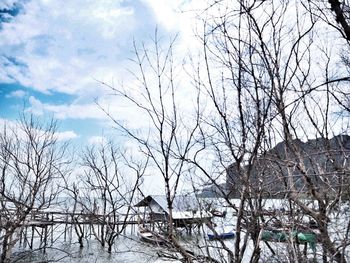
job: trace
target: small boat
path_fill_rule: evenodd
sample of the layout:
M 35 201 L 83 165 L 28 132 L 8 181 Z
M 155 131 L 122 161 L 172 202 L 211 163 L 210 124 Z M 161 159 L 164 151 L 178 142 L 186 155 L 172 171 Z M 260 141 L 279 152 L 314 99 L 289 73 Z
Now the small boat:
M 213 233 L 207 233 L 208 238 L 210 241 L 214 240 L 218 240 L 231 239 L 235 237 L 235 232 L 234 234 L 233 227 L 231 226 L 226 226 L 222 228 L 216 228 L 211 231 Z
M 210 234 L 206 234 L 208 235 L 208 239 L 211 241 L 212 240 L 216 240 L 231 239 L 235 237 L 235 236 L 234 232 L 226 232 L 228 233 L 224 233 Z
M 317 236 L 314 232 L 308 231 L 291 231 L 287 229 L 267 229 L 269 230 L 264 230 L 262 231 L 261 240 L 265 241 L 274 242 L 288 242 L 292 240 L 300 244 L 306 243 L 310 245 L 310 247 L 314 250 L 316 250 Z
M 264 230 L 262 231 L 261 240 L 265 241 L 276 242 L 287 242 L 289 238 L 287 231 L 278 229 L 271 229 L 267 230 Z
M 224 217 L 222 218 L 226 217 L 227 211 L 223 211 L 223 212 L 216 210 L 214 210 L 211 212 L 214 217 Z
M 166 238 L 163 236 L 154 232 L 149 230 L 146 228 L 139 226 L 138 234 L 140 238 L 141 241 L 152 244 L 157 245 L 164 245 L 166 242 Z

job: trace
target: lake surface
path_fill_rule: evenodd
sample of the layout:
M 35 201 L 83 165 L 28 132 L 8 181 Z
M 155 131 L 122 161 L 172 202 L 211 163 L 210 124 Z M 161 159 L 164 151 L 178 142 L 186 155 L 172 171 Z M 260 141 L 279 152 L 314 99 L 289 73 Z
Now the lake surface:
M 116 239 L 112 254 L 107 253 L 93 236 L 88 237 L 84 239 L 84 248 L 80 249 L 77 237 L 74 234 L 74 229 L 72 232 L 71 242 L 69 242 L 70 238 L 68 236 L 65 243 L 62 233 L 62 226 L 55 228 L 54 241 L 52 248 L 47 248 L 47 255 L 37 252 L 30 256 L 23 257 L 21 260 L 15 261 L 20 263 L 29 262 L 35 262 L 54 261 L 75 263 L 82 262 L 129 262 L 142 263 L 177 262 L 168 260 L 159 257 L 159 253 L 165 250 L 163 249 L 140 241 L 137 235 L 136 227 L 128 227 L 125 233 Z M 221 256 L 214 247 L 219 244 L 214 242 L 210 242 L 204 238 L 207 230 L 205 229 L 198 233 L 196 228 L 192 235 L 187 235 L 183 234 L 179 237 L 184 245 L 188 248 L 199 253 L 203 252 L 206 253 L 206 248 L 211 247 L 209 249 L 213 257 L 221 258 Z M 343 213 L 343 217 L 333 219 L 330 225 L 330 230 L 334 235 L 338 235 L 344 231 L 344 226 L 349 221 L 344 215 L 348 213 Z M 227 215 L 225 219 L 219 218 L 215 219 L 217 224 L 236 226 L 236 218 L 233 214 L 233 209 L 217 206 L 222 211 L 227 211 Z M 265 204 L 266 209 L 278 209 L 287 205 L 285 200 L 267 200 Z M 278 262 L 271 257 L 271 254 L 265 244 L 261 241 L 261 246 L 263 251 L 261 262 Z M 286 254 L 286 243 L 270 243 L 280 257 Z M 227 240 L 224 244 L 229 248 L 234 250 L 234 240 Z M 321 247 L 319 243 L 317 246 L 317 258 L 321 256 Z M 248 244 L 248 250 L 247 257 L 249 257 L 249 251 L 251 251 L 251 244 Z M 17 251 L 23 251 L 23 248 L 17 248 Z M 350 251 L 347 251 L 349 256 L 350 260 Z
M 118 238 L 115 243 L 115 246 L 111 254 L 107 253 L 105 248 L 104 250 L 98 242 L 98 241 L 93 238 L 84 240 L 84 248 L 79 249 L 79 244 L 73 240 L 72 244 L 61 242 L 63 243 L 56 242 L 53 247 L 47 249 L 47 255 L 44 255 L 40 252 L 36 252 L 26 256 L 21 259 L 16 261 L 21 263 L 28 262 L 42 262 L 46 260 L 50 261 L 69 262 L 73 263 L 78 262 L 121 262 L 133 262 L 137 263 L 156 262 L 166 262 L 159 259 L 157 253 L 161 249 L 156 247 L 140 242 L 136 236 L 124 236 Z

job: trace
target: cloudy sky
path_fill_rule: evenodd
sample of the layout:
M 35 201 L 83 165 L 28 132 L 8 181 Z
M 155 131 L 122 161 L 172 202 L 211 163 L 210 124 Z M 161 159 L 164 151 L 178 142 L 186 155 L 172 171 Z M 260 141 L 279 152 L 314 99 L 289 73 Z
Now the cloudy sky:
M 132 41 L 149 43 L 157 27 L 161 35 L 170 38 L 179 33 L 179 47 L 185 50 L 193 44 L 192 14 L 187 10 L 193 10 L 196 5 L 195 1 L 177 0 L 80 0 L 68 1 L 46 0 L 0 0 L 0 121 L 17 119 L 19 113 L 25 111 L 44 118 L 51 116 L 59 120 L 61 135 L 81 144 L 99 141 L 101 137 L 110 135 L 110 124 L 107 117 L 95 104 L 96 99 L 113 108 L 115 114 L 128 117 L 128 110 L 120 106 L 108 96 L 109 90 L 98 82 L 117 83 L 128 82 L 129 74 L 125 74 L 132 66 L 129 59 L 133 57 Z

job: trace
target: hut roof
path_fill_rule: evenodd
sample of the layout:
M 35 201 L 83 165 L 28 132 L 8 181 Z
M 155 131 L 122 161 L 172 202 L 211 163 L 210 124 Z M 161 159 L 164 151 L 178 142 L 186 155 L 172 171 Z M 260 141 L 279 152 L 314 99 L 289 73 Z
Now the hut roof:
M 192 211 L 196 211 L 200 209 L 199 201 L 197 199 L 194 195 L 179 195 L 174 197 L 173 204 L 173 211 L 176 212 Z M 158 204 L 164 212 L 168 213 L 168 206 L 167 202 L 166 197 L 165 195 L 149 195 L 135 205 L 135 207 L 140 207 L 149 206 L 152 202 L 152 201 Z

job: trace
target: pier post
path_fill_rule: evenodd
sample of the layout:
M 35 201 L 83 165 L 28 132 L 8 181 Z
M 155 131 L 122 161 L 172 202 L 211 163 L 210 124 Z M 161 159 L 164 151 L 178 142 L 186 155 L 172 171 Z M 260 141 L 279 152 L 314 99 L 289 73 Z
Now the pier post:
M 25 225 L 24 239 L 24 248 L 26 248 L 28 242 L 27 235 L 27 231 L 28 227 L 26 226 Z
M 34 228 L 36 227 L 32 226 L 31 229 L 32 231 L 30 232 L 32 232 L 30 245 L 30 249 L 33 249 L 34 235 Z
M 23 241 L 22 243 L 23 233 L 23 228 L 25 227 L 21 227 L 20 231 L 19 244 L 21 247 L 22 245 Z
M 38 225 L 39 229 L 38 228 L 37 232 L 40 237 L 40 241 L 39 248 L 42 248 L 43 241 L 44 231 L 44 226 L 39 223 Z M 38 231 L 39 230 L 41 231 Z
M 54 240 L 54 232 L 53 234 L 54 230 L 54 225 L 53 220 L 54 222 L 53 214 L 52 212 L 51 217 L 51 224 L 52 222 L 51 229 L 51 246 L 53 244 Z
M 69 242 L 72 242 L 72 233 L 74 221 L 73 217 L 75 216 L 73 214 L 71 217 L 71 225 L 69 229 Z
M 48 225 L 45 225 L 44 228 L 44 239 L 43 237 L 44 241 L 43 239 L 44 247 L 42 248 L 44 248 L 43 252 L 46 253 L 47 242 L 48 230 L 47 232 Z

